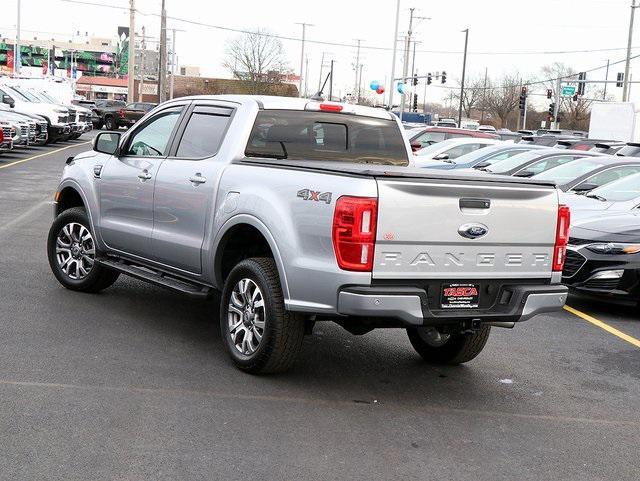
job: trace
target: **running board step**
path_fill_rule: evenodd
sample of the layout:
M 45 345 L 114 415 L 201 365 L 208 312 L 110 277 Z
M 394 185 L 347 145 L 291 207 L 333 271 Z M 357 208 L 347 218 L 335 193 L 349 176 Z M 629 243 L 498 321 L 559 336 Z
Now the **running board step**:
M 194 298 L 198 298 L 203 299 L 208 298 L 213 291 L 210 287 L 193 283 L 176 278 L 162 272 L 145 267 L 107 258 L 102 258 L 97 260 L 103 265 L 126 275 L 163 287 L 176 291 Z

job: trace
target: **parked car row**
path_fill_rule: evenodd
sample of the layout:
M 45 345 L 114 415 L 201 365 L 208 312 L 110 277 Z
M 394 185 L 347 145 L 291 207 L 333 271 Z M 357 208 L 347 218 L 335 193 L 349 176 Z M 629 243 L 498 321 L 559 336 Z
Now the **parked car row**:
M 91 117 L 91 111 L 82 107 L 72 106 L 52 97 L 48 92 L 15 82 L 9 83 L 0 83 L 0 126 L 4 138 L 0 143 L 0 152 L 6 152 L 21 146 L 42 145 L 53 142 L 79 138 L 84 133 L 92 130 Z
M 414 153 L 413 165 L 427 169 L 454 170 L 494 175 L 522 177 L 554 182 L 562 192 L 561 203 L 569 206 L 571 213 L 571 233 L 562 280 L 576 294 L 600 297 L 635 304 L 640 303 L 640 158 L 605 154 L 602 148 L 579 150 L 583 146 L 589 146 L 589 139 L 563 141 L 552 148 L 537 143 L 521 142 L 517 143 L 474 138 L 453 138 L 428 146 Z M 624 145 L 620 150 L 630 147 L 630 153 L 635 146 Z M 590 147 L 599 146 L 601 141 L 595 141 Z

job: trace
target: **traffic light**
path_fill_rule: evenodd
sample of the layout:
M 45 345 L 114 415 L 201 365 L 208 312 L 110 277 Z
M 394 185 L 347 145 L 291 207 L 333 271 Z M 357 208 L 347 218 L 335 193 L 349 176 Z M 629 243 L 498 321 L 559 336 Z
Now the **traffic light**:
M 428 73 L 427 78 L 427 85 L 431 85 L 432 83 L 432 74 L 430 73 Z
M 444 84 L 446 83 L 446 73 L 444 70 L 441 75 L 441 83 Z
M 417 74 L 415 77 L 414 75 L 413 82 L 413 86 L 417 86 L 418 84 L 418 79 Z
M 548 112 L 551 117 L 553 117 L 555 113 L 555 103 L 550 103 L 549 106 Z
M 576 93 L 575 95 L 574 93 L 573 100 L 575 102 L 579 101 L 578 100 L 578 93 Z
M 578 78 L 579 83 L 578 84 L 577 91 L 577 95 L 583 96 L 585 92 L 585 85 L 584 81 L 586 81 L 586 72 L 580 72 Z
M 519 102 L 519 109 L 522 111 L 524 111 L 526 106 L 526 96 L 524 95 L 520 95 Z
M 413 98 L 413 111 L 416 112 L 418 111 L 418 95 L 414 93 Z
M 547 89 L 547 99 L 551 99 L 553 95 L 553 93 L 552 89 Z
M 617 87 L 623 87 L 624 77 L 624 73 L 621 72 L 617 74 L 616 88 Z

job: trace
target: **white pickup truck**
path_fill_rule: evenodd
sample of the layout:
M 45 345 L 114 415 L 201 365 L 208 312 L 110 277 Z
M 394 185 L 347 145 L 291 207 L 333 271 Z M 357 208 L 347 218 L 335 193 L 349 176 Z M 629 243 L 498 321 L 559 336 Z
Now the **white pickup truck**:
M 56 194 L 55 218 L 48 236 L 48 256 L 53 273 L 66 288 L 94 293 L 111 285 L 122 273 L 199 298 L 221 291 L 219 319 L 224 345 L 238 367 L 249 372 L 278 372 L 289 368 L 301 346 L 303 336 L 317 321 L 334 321 L 356 335 L 378 328 L 404 328 L 417 352 L 430 362 L 459 363 L 471 360 L 484 348 L 491 326 L 510 327 L 537 314 L 562 308 L 568 291 L 560 282 L 568 234 L 569 210 L 558 203 L 558 191 L 552 183 L 508 177 L 430 171 L 408 167 L 411 151 L 397 118 L 384 110 L 291 98 L 236 96 L 185 97 L 158 105 L 126 133 L 102 132 L 96 137 L 93 150 L 69 159 Z

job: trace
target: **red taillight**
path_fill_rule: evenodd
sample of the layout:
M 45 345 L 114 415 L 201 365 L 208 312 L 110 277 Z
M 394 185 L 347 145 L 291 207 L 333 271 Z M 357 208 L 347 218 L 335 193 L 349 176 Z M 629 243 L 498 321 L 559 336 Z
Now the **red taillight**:
M 338 104 L 321 103 L 319 107 L 321 108 L 319 109 L 323 111 L 336 112 L 340 112 L 343 110 L 343 106 Z
M 119 110 L 118 111 L 118 115 L 122 118 L 124 118 L 124 111 L 125 110 L 121 109 Z
M 556 237 L 554 249 L 553 263 L 552 270 L 555 271 L 562 271 L 564 265 L 566 253 L 566 248 L 569 237 L 570 215 L 569 207 L 565 205 L 560 205 L 558 208 L 557 224 L 556 229 Z
M 338 264 L 341 269 L 353 271 L 371 271 L 373 267 L 373 260 L 376 230 L 378 201 L 376 198 L 342 196 L 337 200 L 334 214 L 332 235 L 334 248 Z

